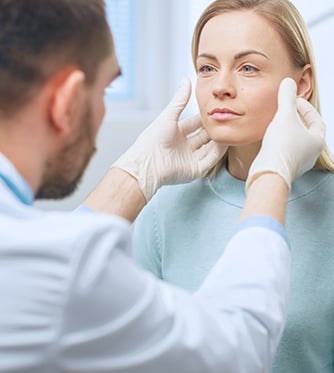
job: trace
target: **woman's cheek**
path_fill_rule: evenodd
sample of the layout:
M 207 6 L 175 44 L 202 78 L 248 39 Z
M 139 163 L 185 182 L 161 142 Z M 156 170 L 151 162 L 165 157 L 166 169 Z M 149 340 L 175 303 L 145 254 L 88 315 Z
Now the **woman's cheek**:
M 276 113 L 277 109 L 277 104 L 273 104 L 275 105 L 272 105 L 265 110 L 262 110 L 263 115 L 259 119 L 260 124 L 261 123 L 260 127 L 262 134 L 261 132 L 261 137 L 262 139 L 266 131 L 273 119 Z

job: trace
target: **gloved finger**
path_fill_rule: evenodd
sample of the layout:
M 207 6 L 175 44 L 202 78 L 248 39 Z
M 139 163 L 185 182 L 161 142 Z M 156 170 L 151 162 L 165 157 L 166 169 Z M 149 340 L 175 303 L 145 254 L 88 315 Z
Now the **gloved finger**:
M 297 87 L 295 81 L 291 78 L 284 78 L 281 82 L 279 87 L 278 96 L 278 107 L 279 111 L 284 112 L 292 110 L 295 110 L 296 101 L 296 97 Z
M 210 141 L 205 144 L 204 144 L 196 151 L 197 159 L 201 161 L 201 160 L 205 160 L 206 158 L 212 161 L 213 163 L 214 159 L 216 163 L 223 157 L 226 152 L 228 148 L 228 146 L 222 143 L 218 143 L 212 140 L 210 140 Z
M 297 102 L 297 110 L 304 124 L 309 130 L 311 133 L 315 133 L 323 137 L 325 137 L 326 130 L 326 126 L 317 110 L 313 107 L 313 105 L 306 100 L 301 98 L 298 98 L 296 104 Z
M 164 111 L 164 113 L 169 112 L 173 114 L 174 119 L 178 119 L 181 113 L 184 109 L 190 98 L 191 92 L 191 83 L 189 79 L 186 79 L 182 80 L 178 89 L 174 96 L 170 102 L 167 106 Z
M 190 144 L 191 149 L 194 150 L 198 149 L 199 148 L 210 140 L 209 136 L 207 132 L 204 128 L 201 128 L 194 134 L 189 137 L 188 140 Z
M 205 144 L 209 146 L 206 146 L 205 154 L 205 156 L 203 151 L 202 155 L 203 154 L 202 158 L 198 161 L 199 173 L 203 176 L 208 173 L 211 169 L 217 165 L 217 164 L 222 158 L 227 149 L 227 145 L 223 148 L 212 141 L 211 140 L 211 144 Z
M 179 127 L 184 136 L 186 136 L 192 133 L 202 127 L 202 123 L 201 118 L 199 114 L 196 115 L 191 117 L 190 117 L 184 120 L 179 123 Z

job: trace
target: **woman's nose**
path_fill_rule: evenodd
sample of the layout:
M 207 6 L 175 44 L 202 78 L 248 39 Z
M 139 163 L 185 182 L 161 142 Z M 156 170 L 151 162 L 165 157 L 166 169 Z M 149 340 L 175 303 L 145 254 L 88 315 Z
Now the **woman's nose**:
M 236 95 L 236 89 L 234 81 L 234 79 L 231 73 L 223 72 L 225 71 L 220 71 L 216 76 L 216 78 L 213 85 L 212 93 L 214 97 L 219 98 L 227 97 L 234 98 Z

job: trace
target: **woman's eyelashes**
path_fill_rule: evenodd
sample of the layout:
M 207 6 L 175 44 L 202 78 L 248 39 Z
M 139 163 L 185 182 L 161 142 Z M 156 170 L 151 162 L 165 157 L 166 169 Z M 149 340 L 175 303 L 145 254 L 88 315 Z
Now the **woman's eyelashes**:
M 240 72 L 246 75 L 254 75 L 260 71 L 260 69 L 250 64 L 244 64 L 236 68 L 235 70 Z M 218 71 L 220 70 L 211 65 L 205 64 L 198 66 L 198 74 L 203 75 L 209 75 L 216 72 L 220 72 Z
M 252 65 L 248 64 L 245 64 L 241 66 L 240 71 L 241 71 L 246 74 L 249 75 L 255 74 L 255 73 L 259 72 L 259 68 L 256 67 Z
M 198 73 L 203 74 L 209 74 L 215 71 L 216 70 L 213 66 L 209 65 L 200 65 L 198 69 Z
M 260 68 L 248 63 L 243 63 L 230 68 L 230 72 L 231 74 L 236 73 L 240 74 L 242 76 L 251 78 L 252 77 L 256 77 L 259 73 L 261 70 Z M 221 66 L 217 67 L 207 64 L 203 64 L 198 67 L 197 71 L 197 75 L 200 77 L 210 77 L 214 75 L 219 73 L 222 69 L 222 67 Z M 228 70 L 224 69 L 224 74 L 229 74 Z

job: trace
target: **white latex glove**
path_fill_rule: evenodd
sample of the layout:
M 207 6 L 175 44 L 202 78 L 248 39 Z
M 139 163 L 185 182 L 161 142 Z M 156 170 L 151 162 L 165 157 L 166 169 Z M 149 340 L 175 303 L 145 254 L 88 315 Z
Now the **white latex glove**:
M 147 201 L 148 202 L 161 185 L 183 183 L 204 176 L 222 157 L 228 148 L 211 140 L 202 125 L 199 115 L 185 120 L 178 124 L 179 117 L 189 100 L 191 92 L 191 84 L 189 80 L 184 80 L 173 98 L 169 104 L 154 122 L 149 125 L 140 135 L 132 146 L 111 166 L 123 169 L 137 179 Z
M 268 128 L 263 139 L 261 148 L 250 168 L 246 184 L 246 191 L 254 179 L 255 179 L 261 174 L 271 172 L 281 175 L 286 180 L 289 190 L 291 187 L 291 183 L 298 177 L 313 167 L 323 148 L 325 143 L 325 125 L 315 108 L 307 101 L 300 98 L 296 99 L 296 84 L 294 80 L 290 78 L 286 78 L 281 81 L 278 96 L 278 110 Z

